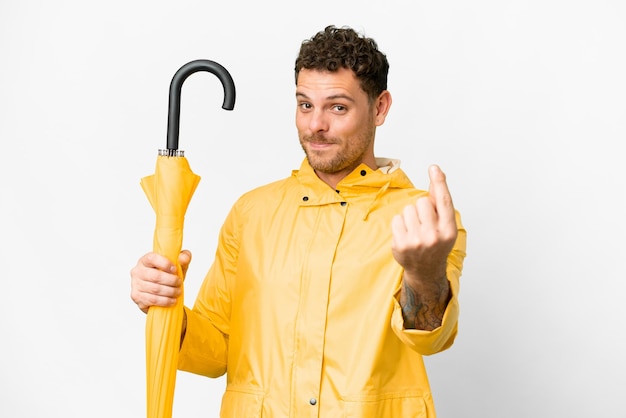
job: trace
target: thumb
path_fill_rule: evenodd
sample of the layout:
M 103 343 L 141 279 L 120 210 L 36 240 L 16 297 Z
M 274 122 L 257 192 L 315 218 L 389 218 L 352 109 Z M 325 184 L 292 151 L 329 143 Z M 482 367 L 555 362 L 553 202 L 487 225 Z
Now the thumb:
M 438 165 L 434 164 L 429 167 L 428 172 L 430 181 L 429 186 L 429 195 L 432 202 L 435 208 L 437 204 L 438 194 L 440 194 L 439 190 L 441 187 L 441 183 L 445 184 L 445 176 L 441 169 Z
M 178 261 L 180 264 L 182 271 L 182 278 L 184 279 L 186 275 L 188 268 L 192 258 L 192 253 L 188 250 L 182 250 L 179 255 Z
M 446 176 L 438 165 L 431 165 L 429 168 L 430 183 L 429 190 L 429 196 L 436 210 L 441 225 L 447 224 L 451 230 L 453 227 L 456 231 L 455 209 L 452 202 L 452 198 L 446 182 Z

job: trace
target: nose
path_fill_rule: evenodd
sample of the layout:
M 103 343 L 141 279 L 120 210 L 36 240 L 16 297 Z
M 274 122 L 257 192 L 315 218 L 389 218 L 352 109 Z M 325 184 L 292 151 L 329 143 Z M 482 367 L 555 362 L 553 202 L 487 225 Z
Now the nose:
M 309 128 L 312 133 L 324 132 L 328 130 L 328 121 L 325 112 L 321 109 L 318 108 L 309 113 Z

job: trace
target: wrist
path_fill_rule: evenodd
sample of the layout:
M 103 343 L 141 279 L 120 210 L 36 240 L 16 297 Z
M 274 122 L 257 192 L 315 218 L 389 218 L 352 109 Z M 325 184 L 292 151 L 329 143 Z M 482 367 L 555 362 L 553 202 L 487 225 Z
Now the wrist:
M 451 298 L 451 291 L 449 282 L 445 274 L 438 276 L 440 278 L 433 280 L 434 279 L 425 280 L 418 278 L 412 278 L 405 274 L 399 301 L 401 305 L 405 328 L 410 329 L 420 329 L 430 331 L 440 326 L 443 319 L 443 315 Z

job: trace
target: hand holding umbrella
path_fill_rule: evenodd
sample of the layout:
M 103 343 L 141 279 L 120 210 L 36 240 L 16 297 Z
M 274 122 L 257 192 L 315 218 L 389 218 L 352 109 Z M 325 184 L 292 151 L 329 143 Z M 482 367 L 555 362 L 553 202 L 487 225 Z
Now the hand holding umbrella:
M 205 60 L 196 60 L 183 65 L 175 74 L 170 84 L 167 141 L 167 149 L 159 151 L 156 165 L 155 174 L 145 177 L 141 181 L 141 185 L 156 214 L 156 224 L 154 234 L 153 251 L 165 256 L 173 263 L 177 265 L 178 274 L 182 276 L 178 258 L 182 245 L 184 217 L 192 196 L 201 178 L 192 172 L 183 151 L 178 151 L 178 145 L 180 110 L 180 95 L 183 83 L 189 75 L 199 71 L 207 71 L 216 75 L 223 85 L 224 97 L 222 108 L 232 111 L 235 100 L 235 87 L 232 78 L 226 69 L 216 62 Z M 147 414 L 148 418 L 171 418 L 172 412 L 173 400 L 183 315 L 183 295 L 181 294 L 173 307 L 151 307 L 148 312 L 146 326 Z

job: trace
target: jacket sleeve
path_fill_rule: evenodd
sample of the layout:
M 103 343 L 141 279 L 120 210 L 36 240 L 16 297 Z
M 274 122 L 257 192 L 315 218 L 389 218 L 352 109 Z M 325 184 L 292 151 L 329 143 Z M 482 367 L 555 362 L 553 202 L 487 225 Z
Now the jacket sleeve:
M 441 326 L 431 331 L 409 329 L 405 329 L 401 306 L 399 302 L 401 286 L 396 290 L 393 300 L 394 306 L 391 321 L 392 328 L 401 341 L 422 355 L 431 355 L 445 350 L 453 344 L 458 328 L 459 307 L 458 296 L 460 288 L 460 278 L 466 253 L 466 232 L 461 222 L 460 214 L 456 211 L 456 218 L 458 229 L 458 236 L 453 248 L 448 257 L 447 274 L 452 295 L 444 314 Z
M 185 311 L 187 316 L 187 328 L 179 354 L 177 369 L 209 377 L 218 377 L 226 373 L 227 353 L 228 342 L 227 337 L 216 328 L 207 317 L 205 317 L 198 312 L 185 307 Z
M 207 274 L 198 293 L 193 309 L 185 308 L 187 316 L 187 328 L 179 354 L 178 369 L 210 377 L 217 377 L 223 375 L 226 371 L 231 311 L 231 290 L 236 273 L 236 266 L 239 250 L 236 208 L 234 206 L 221 229 L 214 262 Z

